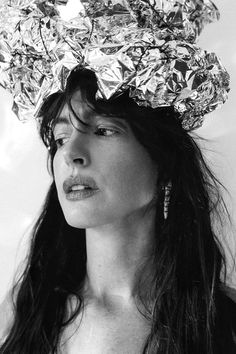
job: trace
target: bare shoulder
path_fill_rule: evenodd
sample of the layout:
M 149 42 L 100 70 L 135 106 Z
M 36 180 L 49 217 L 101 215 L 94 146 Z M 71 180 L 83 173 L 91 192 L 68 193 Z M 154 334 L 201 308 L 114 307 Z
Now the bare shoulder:
M 0 344 L 4 339 L 6 335 L 7 335 L 13 320 L 13 315 L 14 313 L 13 308 L 13 304 L 10 291 L 9 291 L 2 302 L 1 301 L 0 308 Z

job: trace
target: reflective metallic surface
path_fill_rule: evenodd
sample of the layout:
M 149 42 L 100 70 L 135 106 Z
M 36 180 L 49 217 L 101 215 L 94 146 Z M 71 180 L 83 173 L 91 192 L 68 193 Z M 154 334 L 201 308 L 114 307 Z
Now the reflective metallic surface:
M 206 52 L 196 45 L 196 39 L 205 25 L 219 19 L 219 12 L 210 0 L 159 0 L 155 1 L 121 0 L 77 1 L 77 7 L 71 18 L 65 21 L 58 10 L 57 5 L 64 5 L 69 8 L 72 2 L 35 0 L 30 2 L 17 0 L 13 1 L 5 0 L 0 8 L 0 84 L 11 91 L 14 97 L 13 110 L 21 120 L 26 120 L 37 114 L 43 101 L 51 94 L 64 89 L 70 72 L 77 67 L 85 67 L 94 71 L 98 80 L 99 89 L 97 93 L 97 99 L 107 99 L 112 98 L 128 89 L 131 97 L 140 105 L 155 107 L 173 105 L 181 115 L 182 125 L 188 131 L 201 126 L 204 115 L 225 103 L 229 89 L 229 75 L 215 54 Z

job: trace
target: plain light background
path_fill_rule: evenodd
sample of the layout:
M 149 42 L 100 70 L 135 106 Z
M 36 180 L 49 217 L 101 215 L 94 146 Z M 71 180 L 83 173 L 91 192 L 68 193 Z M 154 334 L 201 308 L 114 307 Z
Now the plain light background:
M 27 251 L 30 228 L 36 220 L 45 197 L 51 180 L 46 168 L 47 156 L 47 150 L 39 139 L 34 120 L 22 124 L 11 111 L 12 100 L 9 93 L 0 87 L 0 303 L 10 287 L 17 267 L 22 261 Z M 204 146 L 204 152 L 214 172 L 228 190 L 230 194 L 225 194 L 225 199 L 234 223 L 236 224 L 236 116 L 235 112 L 236 92 L 236 0 L 218 0 L 214 2 L 220 10 L 221 18 L 218 22 L 208 25 L 200 36 L 199 45 L 208 51 L 216 52 L 231 76 L 231 89 L 228 100 L 222 108 L 206 116 L 204 126 L 196 131 L 197 134 L 210 140 Z M 234 254 L 236 251 L 236 230 L 225 226 L 229 248 Z M 229 256 L 229 252 L 226 248 L 229 267 L 227 284 L 236 288 L 236 272 L 232 267 L 232 261 Z

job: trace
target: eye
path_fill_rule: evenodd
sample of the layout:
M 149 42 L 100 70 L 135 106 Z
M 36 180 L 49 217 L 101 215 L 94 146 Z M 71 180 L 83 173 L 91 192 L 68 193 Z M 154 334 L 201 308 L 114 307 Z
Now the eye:
M 110 137 L 116 134 L 118 134 L 118 131 L 112 128 L 99 127 L 101 128 L 97 128 L 95 132 L 96 135 L 106 137 Z M 66 139 L 69 139 L 66 137 L 59 137 L 61 138 L 54 139 L 54 143 L 55 143 L 57 148 L 58 148 L 62 147 L 65 143 Z
M 106 128 L 100 127 L 102 128 L 97 128 L 95 133 L 96 135 L 109 137 L 114 135 L 118 133 L 118 131 L 114 129 L 110 128 Z
M 65 138 L 59 138 L 54 140 L 57 147 L 58 148 L 60 148 L 63 144 L 64 146 L 63 141 L 63 140 L 67 139 Z

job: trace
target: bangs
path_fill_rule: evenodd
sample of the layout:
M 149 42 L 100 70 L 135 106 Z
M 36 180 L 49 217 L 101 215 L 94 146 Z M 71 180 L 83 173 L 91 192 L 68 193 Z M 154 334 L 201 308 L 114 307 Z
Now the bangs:
M 82 99 L 89 107 L 92 110 L 98 114 L 111 118 L 113 117 L 122 119 L 128 122 L 132 128 L 133 124 L 142 126 L 151 137 L 154 133 L 153 124 L 159 122 L 170 129 L 170 125 L 180 125 L 179 113 L 175 112 L 173 107 L 159 107 L 155 109 L 148 107 L 138 105 L 129 95 L 129 91 L 127 90 L 118 96 L 107 100 L 103 99 L 97 99 L 96 94 L 98 90 L 98 85 L 96 75 L 92 70 L 78 68 L 71 72 L 68 78 L 66 88 L 64 92 L 58 92 L 49 96 L 42 106 L 39 115 L 41 117 L 40 134 L 44 144 L 50 152 L 52 157 L 56 151 L 56 146 L 53 135 L 53 129 L 65 105 L 67 104 L 72 114 L 78 121 L 81 125 L 90 126 L 82 120 L 80 118 L 73 108 L 71 102 L 73 94 L 78 90 L 80 91 Z
M 131 111 L 127 108 L 134 105 L 138 107 L 134 100 L 129 97 L 129 91 L 122 92 L 119 96 L 113 97 L 109 99 L 103 99 L 97 98 L 97 92 L 99 88 L 96 76 L 94 72 L 90 70 L 86 69 L 79 69 L 73 72 L 72 72 L 68 79 L 67 83 L 66 94 L 66 100 L 69 107 L 75 117 L 83 124 L 85 123 L 80 119 L 74 110 L 71 104 L 71 100 L 73 95 L 76 90 L 80 90 L 81 96 L 83 100 L 89 107 L 92 110 L 98 114 L 108 117 L 112 118 L 113 117 L 119 118 L 127 120 L 129 115 L 128 112 Z
M 83 122 L 73 108 L 71 102 L 73 94 L 79 89 L 82 98 L 90 108 L 90 109 L 99 114 L 108 117 L 114 117 L 124 119 L 128 119 L 128 106 L 133 105 L 134 101 L 129 96 L 128 92 L 126 92 L 114 99 L 105 100 L 96 98 L 96 93 L 98 89 L 97 79 L 93 71 L 86 69 L 80 69 L 72 72 L 68 78 L 65 92 L 58 92 L 51 95 L 46 99 L 42 106 L 38 115 L 41 119 L 40 131 L 40 135 L 45 146 L 52 152 L 53 148 L 55 144 L 53 136 L 53 129 L 65 105 L 67 104 L 74 117 L 83 125 L 89 126 L 89 124 Z
M 49 149 L 51 148 L 53 141 L 52 142 L 53 138 L 52 130 L 53 132 L 53 127 L 63 108 L 66 103 L 66 98 L 65 93 L 61 92 L 59 92 L 51 95 L 46 99 L 41 108 L 38 115 L 41 119 L 41 121 L 39 133 L 42 140 L 45 146 Z

